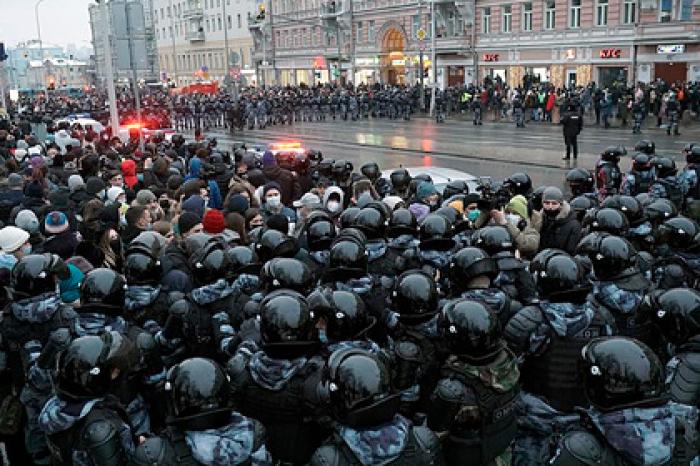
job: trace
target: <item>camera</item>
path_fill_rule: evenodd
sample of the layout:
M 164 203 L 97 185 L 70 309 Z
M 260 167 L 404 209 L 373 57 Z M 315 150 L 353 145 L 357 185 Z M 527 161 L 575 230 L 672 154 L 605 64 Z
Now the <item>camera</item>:
M 480 194 L 480 198 L 477 202 L 477 206 L 479 210 L 484 211 L 498 210 L 504 207 L 509 202 L 511 195 L 507 188 L 501 184 L 494 184 L 494 183 L 491 177 L 479 177 L 479 184 L 476 189 Z

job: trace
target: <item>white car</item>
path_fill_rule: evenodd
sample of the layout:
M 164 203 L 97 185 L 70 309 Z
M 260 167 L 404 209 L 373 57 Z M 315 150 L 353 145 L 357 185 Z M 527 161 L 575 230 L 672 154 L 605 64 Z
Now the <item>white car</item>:
M 462 180 L 467 183 L 470 192 L 475 192 L 478 185 L 478 178 L 472 174 L 449 168 L 429 166 L 418 166 L 416 167 L 399 167 L 406 169 L 412 177 L 422 174 L 427 174 L 432 180 L 434 185 L 441 194 L 446 186 L 450 181 Z M 384 178 L 389 179 L 391 174 L 396 168 L 393 169 L 383 170 L 382 175 Z
M 63 119 L 56 121 L 57 125 L 63 122 L 67 122 L 71 127 L 77 123 L 81 125 L 84 130 L 89 124 L 95 132 L 99 133 L 103 131 L 105 127 L 101 123 L 96 120 L 89 118 L 76 118 L 72 119 Z

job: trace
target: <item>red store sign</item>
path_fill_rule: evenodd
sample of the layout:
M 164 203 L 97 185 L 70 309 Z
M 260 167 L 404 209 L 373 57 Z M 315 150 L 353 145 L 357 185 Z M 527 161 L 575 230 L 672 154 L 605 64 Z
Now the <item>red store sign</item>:
M 495 62 L 499 61 L 499 54 L 484 54 L 483 57 L 483 61 L 488 62 Z
M 621 56 L 621 49 L 601 49 L 599 53 L 600 58 L 603 59 L 609 59 L 620 58 Z

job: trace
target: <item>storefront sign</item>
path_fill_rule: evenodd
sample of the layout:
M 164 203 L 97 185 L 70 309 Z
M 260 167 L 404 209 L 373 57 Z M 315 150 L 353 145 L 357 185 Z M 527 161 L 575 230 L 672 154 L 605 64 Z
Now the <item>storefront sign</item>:
M 379 60 L 378 57 L 374 57 L 370 58 L 357 58 L 356 61 L 356 66 L 374 66 L 379 64 Z
M 685 44 L 677 44 L 673 45 L 657 45 L 657 54 L 679 54 L 685 52 Z
M 321 70 L 326 68 L 326 62 L 325 58 L 321 56 L 317 56 L 313 61 L 313 68 L 317 70 Z
M 405 66 L 405 60 L 401 59 L 399 60 L 392 60 L 392 66 Z
M 601 49 L 599 54 L 600 58 L 605 59 L 609 59 L 620 58 L 621 56 L 621 49 Z
M 566 52 L 566 59 L 568 60 L 572 60 L 576 58 L 576 49 L 567 49 Z
M 483 57 L 483 61 L 488 62 L 495 62 L 499 61 L 499 54 L 484 54 Z

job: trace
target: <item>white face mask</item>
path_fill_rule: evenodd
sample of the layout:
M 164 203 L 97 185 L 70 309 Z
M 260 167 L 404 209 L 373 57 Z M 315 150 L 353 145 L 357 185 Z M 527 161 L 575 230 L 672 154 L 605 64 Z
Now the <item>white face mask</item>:
M 521 219 L 519 215 L 515 214 L 506 214 L 506 218 L 509 223 L 514 226 L 517 226 Z
M 271 196 L 266 198 L 266 202 L 269 207 L 274 209 L 278 208 L 281 204 L 281 197 L 278 195 L 274 196 Z
M 32 245 L 30 244 L 26 244 L 22 246 L 20 250 L 24 256 L 31 254 L 32 250 Z
M 327 209 L 332 213 L 337 213 L 341 208 L 341 204 L 337 201 L 329 201 L 327 204 Z

